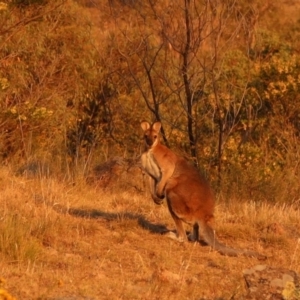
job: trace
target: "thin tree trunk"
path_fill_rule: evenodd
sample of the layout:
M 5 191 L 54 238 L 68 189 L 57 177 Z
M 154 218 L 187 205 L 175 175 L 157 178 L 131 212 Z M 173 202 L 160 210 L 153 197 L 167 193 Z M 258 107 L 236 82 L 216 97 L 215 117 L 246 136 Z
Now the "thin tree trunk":
M 185 0 L 185 15 L 186 37 L 186 43 L 182 55 L 183 56 L 182 75 L 183 79 L 186 98 L 187 108 L 187 125 L 188 133 L 190 148 L 190 153 L 192 157 L 194 164 L 197 165 L 197 157 L 196 144 L 194 132 L 193 127 L 193 119 L 192 106 L 193 98 L 190 86 L 190 82 L 188 74 L 189 60 L 189 56 L 191 49 L 191 39 L 192 31 L 191 33 L 190 12 L 189 10 L 190 6 L 190 0 Z

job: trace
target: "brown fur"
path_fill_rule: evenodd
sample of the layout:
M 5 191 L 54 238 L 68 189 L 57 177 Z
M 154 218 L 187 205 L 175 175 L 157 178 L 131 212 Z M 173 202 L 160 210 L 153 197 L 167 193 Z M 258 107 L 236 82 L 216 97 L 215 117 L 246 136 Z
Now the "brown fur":
M 225 246 L 216 239 L 214 231 L 210 224 L 214 217 L 213 213 L 214 209 L 214 198 L 213 193 L 208 183 L 195 167 L 191 165 L 182 157 L 178 156 L 165 146 L 159 143 L 159 133 L 161 125 L 158 121 L 151 125 L 146 122 L 142 122 L 141 126 L 144 131 L 144 135 L 146 144 L 146 150 L 142 155 L 142 163 L 143 167 L 151 179 L 151 193 L 153 200 L 157 203 L 161 203 L 164 195 L 166 195 L 167 202 L 170 213 L 176 225 L 177 233 L 177 239 L 181 241 L 187 241 L 188 239 L 183 226 L 183 222 L 187 223 L 193 226 L 193 232 L 190 239 L 194 241 L 199 241 L 200 237 L 215 250 L 224 255 L 235 256 L 242 254 L 247 256 L 251 256 L 263 259 L 264 257 L 256 252 L 244 250 L 238 250 Z

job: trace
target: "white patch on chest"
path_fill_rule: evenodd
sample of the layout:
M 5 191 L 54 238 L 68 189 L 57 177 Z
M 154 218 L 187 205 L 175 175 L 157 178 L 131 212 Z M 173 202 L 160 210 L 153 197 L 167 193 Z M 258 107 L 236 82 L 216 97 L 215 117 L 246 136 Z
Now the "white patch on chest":
M 150 149 L 149 151 L 146 152 L 142 154 L 141 158 L 142 166 L 146 173 L 147 173 L 158 181 L 161 179 L 161 173 L 160 169 L 155 160 L 153 156 L 153 154 Z

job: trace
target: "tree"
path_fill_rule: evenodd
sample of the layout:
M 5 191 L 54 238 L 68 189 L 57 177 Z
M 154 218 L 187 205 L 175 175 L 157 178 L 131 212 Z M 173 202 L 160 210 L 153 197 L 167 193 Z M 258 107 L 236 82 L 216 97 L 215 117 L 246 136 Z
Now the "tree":
M 97 88 L 99 84 L 98 79 L 99 69 L 95 68 L 98 54 L 91 40 L 90 29 L 88 19 L 81 12 L 81 17 L 78 17 L 80 8 L 64 1 L 52 1 L 42 5 L 29 5 L 25 7 L 8 6 L 4 12 L 3 24 L 0 34 L 3 42 L 0 46 L 1 58 L 0 76 L 1 88 L 0 92 L 1 102 L 0 122 L 1 126 L 1 158 L 11 158 L 18 155 L 21 159 L 28 160 L 36 156 L 41 156 L 46 158 L 60 155 L 67 139 L 66 132 L 72 121 L 69 103 L 78 103 L 84 98 L 83 96 Z
M 225 142 L 224 134 L 230 135 L 232 129 L 236 124 L 245 93 L 248 77 L 240 78 L 238 87 L 229 82 L 226 87 L 232 91 L 226 94 L 231 97 L 234 89 L 239 91 L 239 98 L 235 95 L 228 106 L 228 101 L 221 100 L 221 94 L 224 95 L 225 84 L 218 83 L 225 80 L 233 80 L 226 77 L 224 66 L 230 52 L 238 48 L 235 43 L 242 27 L 242 20 L 234 21 L 237 9 L 235 2 L 190 1 L 186 0 L 177 5 L 167 2 L 155 2 L 150 0 L 141 5 L 136 5 L 134 13 L 135 18 L 130 19 L 131 31 L 115 16 L 118 27 L 126 41 L 125 49 L 118 45 L 119 51 L 126 60 L 129 72 L 141 93 L 147 107 L 153 114 L 157 120 L 161 120 L 170 127 L 187 134 L 187 146 L 191 159 L 198 165 L 200 146 L 205 139 L 201 127 L 204 120 L 210 114 L 219 127 L 218 152 L 217 158 L 219 167 L 219 173 L 221 174 L 222 149 Z M 162 135 L 167 143 L 166 134 Z M 234 106 L 234 111 L 228 108 Z

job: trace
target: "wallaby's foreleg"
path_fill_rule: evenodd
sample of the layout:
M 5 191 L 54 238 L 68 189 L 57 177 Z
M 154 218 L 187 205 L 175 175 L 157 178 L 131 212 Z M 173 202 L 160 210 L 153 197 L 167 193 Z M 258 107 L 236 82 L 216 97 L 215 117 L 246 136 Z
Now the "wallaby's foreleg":
M 163 203 L 164 196 L 164 194 L 162 198 L 159 198 L 156 194 L 156 189 L 157 183 L 155 179 L 153 177 L 149 176 L 148 177 L 151 196 L 154 202 L 159 205 Z
M 167 182 L 172 175 L 174 171 L 174 168 L 169 168 L 171 169 L 163 170 L 162 171 L 162 175 L 160 180 L 157 184 L 156 189 L 156 193 L 157 197 L 161 198 L 162 200 L 164 197 L 165 191 L 165 187 Z

